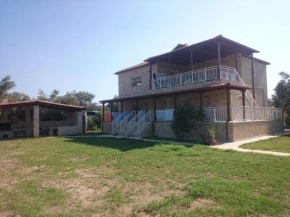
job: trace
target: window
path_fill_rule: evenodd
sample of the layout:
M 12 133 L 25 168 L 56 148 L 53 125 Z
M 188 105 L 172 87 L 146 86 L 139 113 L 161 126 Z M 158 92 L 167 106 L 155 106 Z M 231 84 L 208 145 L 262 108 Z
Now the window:
M 139 77 L 132 78 L 132 86 L 138 86 L 142 85 L 142 80 L 141 76 Z

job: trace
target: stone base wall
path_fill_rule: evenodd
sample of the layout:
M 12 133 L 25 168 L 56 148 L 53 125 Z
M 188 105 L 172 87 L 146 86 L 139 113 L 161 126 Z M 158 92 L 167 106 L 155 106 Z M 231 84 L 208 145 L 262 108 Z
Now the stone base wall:
M 228 122 L 228 141 L 236 141 L 244 139 L 256 137 L 266 135 L 271 135 L 284 132 L 284 125 L 283 120 L 275 120 L 271 121 L 266 121 L 244 122 Z M 226 134 L 226 123 L 202 122 L 196 122 L 196 130 L 192 130 L 186 139 L 191 139 L 195 140 L 202 141 L 200 135 L 206 132 L 209 128 L 214 128 L 216 132 L 216 139 L 219 141 L 227 141 Z M 155 135 L 161 137 L 176 138 L 170 126 L 172 122 L 154 122 L 155 130 Z
M 250 138 L 266 135 L 271 135 L 284 132 L 284 124 L 283 120 L 274 120 L 270 121 L 261 121 L 249 122 L 229 123 L 229 131 L 231 131 L 229 134 L 229 140 L 231 141 L 235 141 Z
M 4 139 L 4 137 L 8 136 L 8 138 L 13 138 L 13 131 L 0 131 L 0 139 Z
M 102 122 L 102 132 L 107 133 L 111 133 L 112 131 L 112 122 Z
M 216 138 L 220 141 L 225 141 L 226 139 L 226 123 L 203 122 L 202 122 L 196 122 L 196 129 L 198 130 L 192 130 L 186 138 L 187 139 L 202 141 L 200 134 L 201 134 L 205 133 L 208 129 L 213 128 L 216 130 Z M 154 132 L 155 131 L 154 135 L 161 137 L 175 138 L 175 136 L 170 126 L 172 122 L 155 122 L 154 124 L 155 128 Z
M 61 126 L 57 128 L 58 132 L 58 136 L 62 136 L 73 135 L 77 134 L 82 133 L 82 129 L 81 127 L 77 125 L 78 126 Z

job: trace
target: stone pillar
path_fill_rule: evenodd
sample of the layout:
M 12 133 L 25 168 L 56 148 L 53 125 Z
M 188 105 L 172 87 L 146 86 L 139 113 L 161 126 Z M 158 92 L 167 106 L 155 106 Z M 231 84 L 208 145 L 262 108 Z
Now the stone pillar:
M 25 109 L 25 122 L 28 123 L 31 121 L 30 111 L 30 107 L 26 106 Z
M 87 131 L 87 113 L 88 112 L 84 111 L 84 133 L 88 132 Z
M 4 122 L 8 122 L 9 121 L 8 118 L 8 112 L 7 108 L 3 108 L 2 106 L 1 111 L 1 121 Z
M 33 106 L 33 137 L 39 137 L 39 106 Z

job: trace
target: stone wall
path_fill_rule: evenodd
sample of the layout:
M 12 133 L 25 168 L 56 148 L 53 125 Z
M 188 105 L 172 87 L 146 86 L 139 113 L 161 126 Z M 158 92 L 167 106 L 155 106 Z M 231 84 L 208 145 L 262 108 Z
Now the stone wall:
M 216 130 L 216 138 L 220 141 L 225 141 L 226 139 L 226 123 L 203 122 L 197 122 L 196 125 L 196 130 L 192 130 L 188 136 L 187 135 L 186 139 L 191 139 L 195 140 L 202 141 L 200 135 L 201 134 L 205 133 L 208 129 L 213 128 Z M 161 137 L 175 138 L 175 136 L 170 126 L 172 122 L 155 122 L 154 124 L 155 130 L 154 128 L 155 133 L 154 135 Z
M 272 121 L 266 121 L 244 122 L 228 122 L 228 131 L 229 141 L 235 141 L 255 137 L 280 133 L 284 132 L 284 125 L 283 120 L 276 120 Z M 196 122 L 196 130 L 192 130 L 186 139 L 192 139 L 196 140 L 201 141 L 201 139 L 199 135 L 207 131 L 208 129 L 213 128 L 216 130 L 216 137 L 218 141 L 226 141 L 226 122 L 221 123 L 209 122 Z M 161 137 L 176 138 L 170 126 L 171 122 L 155 122 L 155 135 Z
M 110 122 L 102 122 L 102 128 L 103 126 L 102 131 L 102 132 L 107 133 L 111 133 L 112 131 L 112 123 Z
M 165 88 L 150 90 L 150 86 L 149 81 L 150 78 L 149 65 L 121 73 L 118 75 L 119 83 L 119 97 L 127 97 L 151 94 L 168 92 L 198 88 L 229 82 L 229 81 L 220 80 L 216 80 L 184 85 Z M 259 106 L 267 106 L 267 85 L 266 64 L 258 60 L 254 60 L 254 70 L 255 92 L 256 100 Z M 247 86 L 252 87 L 251 59 L 239 53 L 238 56 L 238 71 Z M 157 63 L 152 64 L 152 73 L 165 73 L 169 75 L 173 73 L 169 73 L 169 63 L 167 62 L 157 61 Z M 215 58 L 199 63 L 193 63 L 193 70 L 197 69 L 209 67 L 217 65 L 217 59 Z M 235 67 L 235 55 L 230 55 L 221 58 L 221 64 L 227 66 L 231 67 Z M 191 70 L 191 65 L 187 65 L 181 66 L 182 65 L 171 64 L 171 69 L 177 73 L 186 72 Z M 142 85 L 138 86 L 132 86 L 132 78 L 136 77 L 142 77 Z M 238 102 L 241 98 L 241 93 L 238 93 Z M 248 101 L 246 101 L 246 105 L 248 105 Z
M 59 126 L 58 128 L 57 126 L 58 134 L 57 132 L 58 136 L 64 136 L 73 135 L 77 134 L 82 133 L 82 128 L 81 128 L 78 126 Z
M 58 136 L 62 136 L 78 134 L 83 132 L 83 123 L 82 112 L 80 111 L 76 112 L 69 112 L 67 118 L 68 118 L 67 123 L 71 126 L 58 126 Z
M 283 120 L 275 120 L 271 121 L 265 121 L 245 122 L 239 122 L 229 123 L 229 129 L 232 129 L 232 133 L 229 133 L 229 140 L 232 141 L 242 140 L 243 139 L 255 137 L 280 133 L 284 132 L 284 125 Z

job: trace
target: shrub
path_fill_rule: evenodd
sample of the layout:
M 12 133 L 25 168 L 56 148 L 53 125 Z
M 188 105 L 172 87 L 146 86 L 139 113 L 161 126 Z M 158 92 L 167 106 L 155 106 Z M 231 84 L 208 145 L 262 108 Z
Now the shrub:
M 216 132 L 214 128 L 211 128 L 209 129 L 205 132 L 200 135 L 202 139 L 204 144 L 209 145 L 215 145 L 217 143 L 216 138 Z
M 290 127 L 290 114 L 287 114 L 287 117 L 285 119 L 285 123 L 287 127 Z
M 175 135 L 178 139 L 183 139 L 190 131 L 190 130 L 195 128 L 195 123 L 193 122 L 203 120 L 204 116 L 202 109 L 197 108 L 193 105 L 190 104 L 189 100 L 187 100 L 183 103 L 179 104 L 173 113 L 173 121 L 171 125 L 171 127 Z
M 96 131 L 100 129 L 101 127 L 101 123 L 102 119 L 100 114 L 97 114 L 96 117 L 87 116 L 87 130 L 90 131 Z

